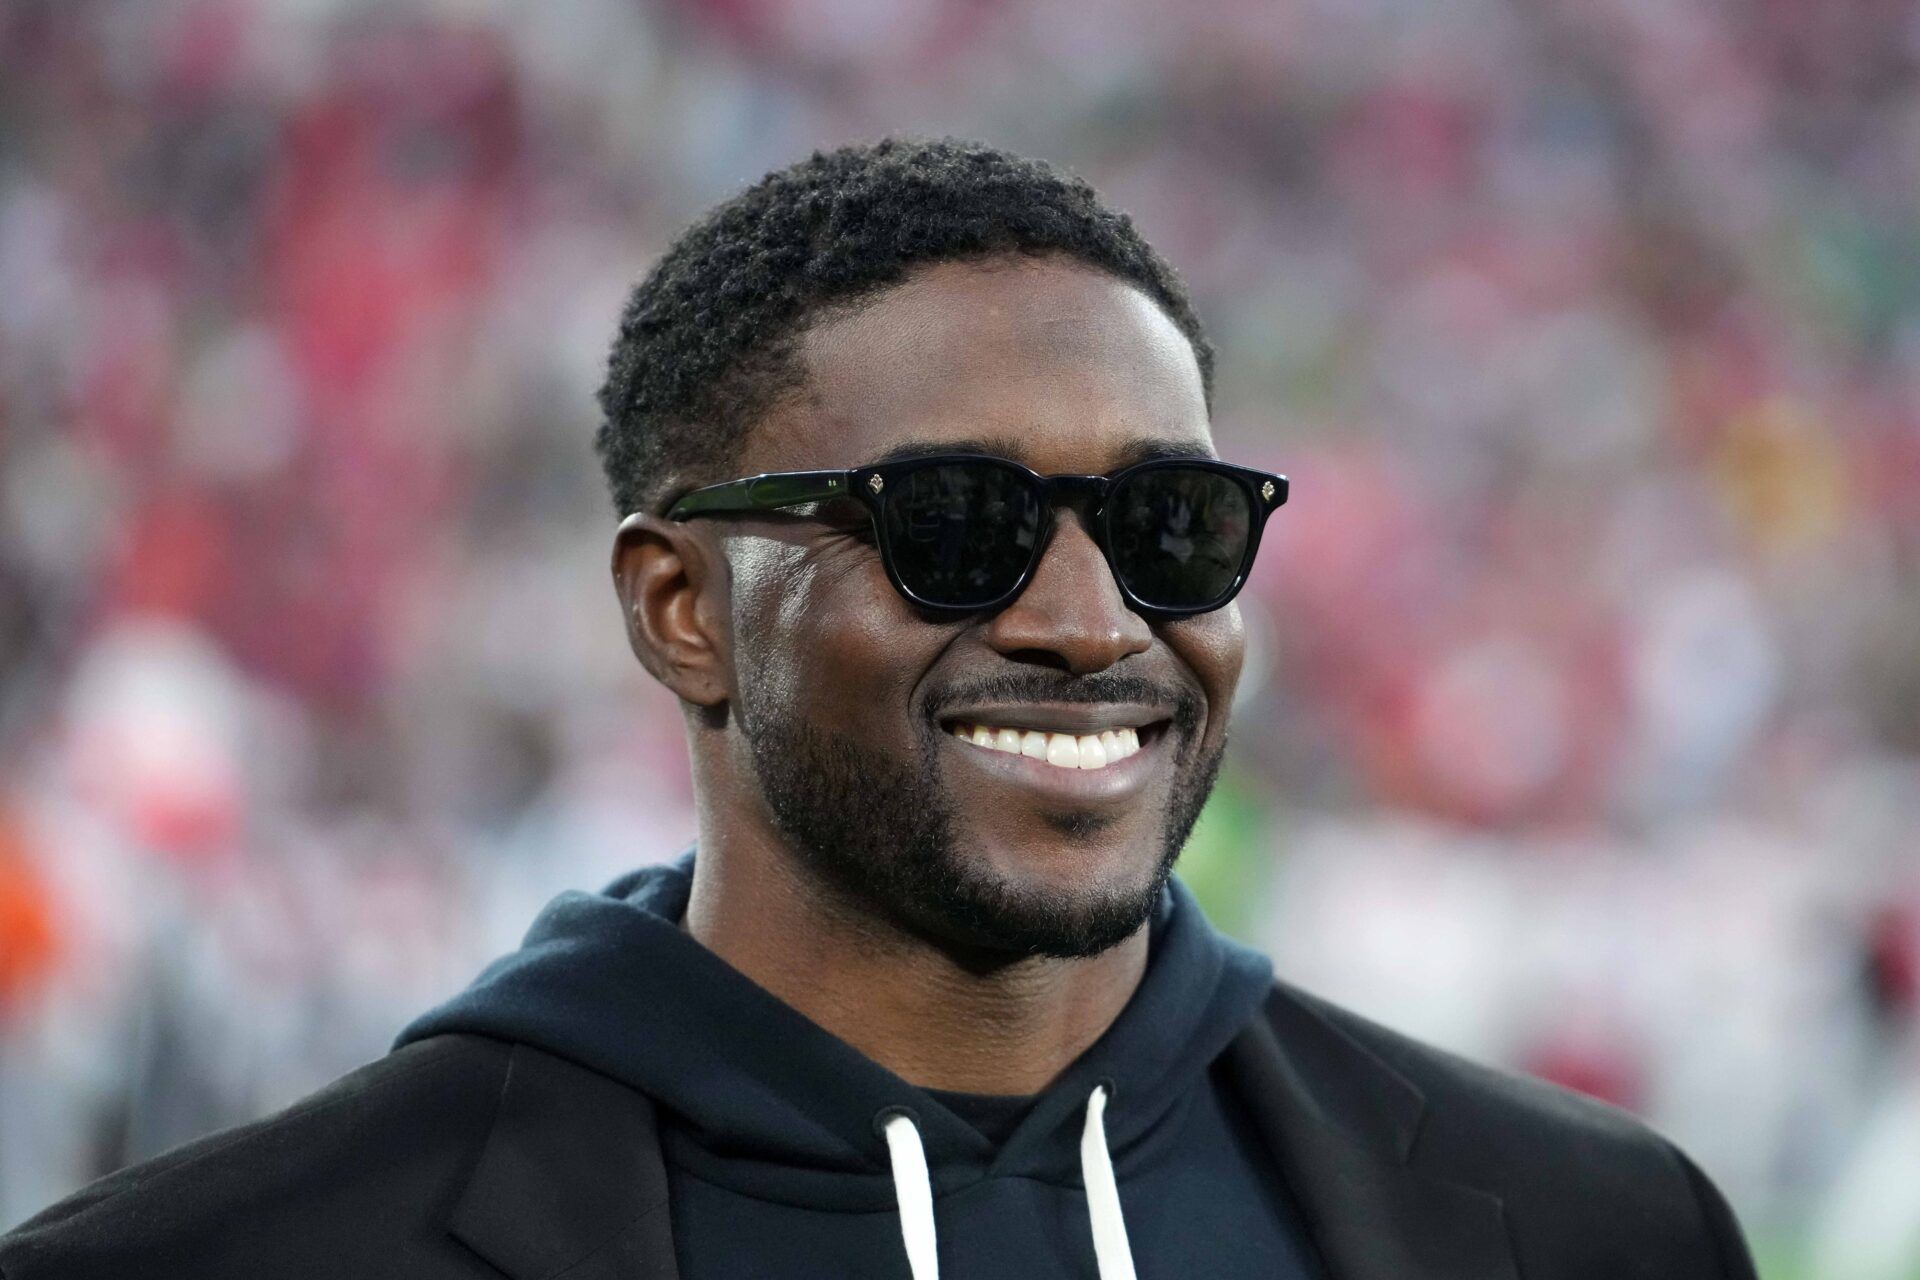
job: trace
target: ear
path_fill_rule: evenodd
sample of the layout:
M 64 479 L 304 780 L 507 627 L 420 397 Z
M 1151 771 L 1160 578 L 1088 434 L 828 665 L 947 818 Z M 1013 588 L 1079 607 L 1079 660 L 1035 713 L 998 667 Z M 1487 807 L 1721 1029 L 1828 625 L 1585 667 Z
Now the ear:
M 728 695 L 727 669 L 730 640 L 724 590 L 725 561 L 692 526 L 637 512 L 627 517 L 617 529 L 611 567 L 630 644 L 645 669 L 684 701 L 709 708 L 725 701 Z

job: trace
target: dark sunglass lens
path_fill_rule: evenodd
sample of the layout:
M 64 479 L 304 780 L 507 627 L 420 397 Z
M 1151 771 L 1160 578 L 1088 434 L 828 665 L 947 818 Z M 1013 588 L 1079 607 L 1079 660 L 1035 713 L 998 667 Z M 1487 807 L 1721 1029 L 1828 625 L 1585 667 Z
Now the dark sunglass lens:
M 1143 471 L 1122 482 L 1108 502 L 1108 534 L 1116 573 L 1139 600 L 1149 607 L 1176 610 L 1205 608 L 1219 603 L 1238 580 L 1245 558 L 1252 522 L 1251 499 L 1245 487 L 1227 475 L 1196 467 L 1169 467 Z
M 884 505 L 888 547 L 896 575 L 912 594 L 928 604 L 973 609 L 993 602 L 1013 588 L 1030 562 L 1041 523 L 1041 505 L 1032 479 L 1016 468 L 991 463 L 959 462 L 928 465 L 894 479 Z

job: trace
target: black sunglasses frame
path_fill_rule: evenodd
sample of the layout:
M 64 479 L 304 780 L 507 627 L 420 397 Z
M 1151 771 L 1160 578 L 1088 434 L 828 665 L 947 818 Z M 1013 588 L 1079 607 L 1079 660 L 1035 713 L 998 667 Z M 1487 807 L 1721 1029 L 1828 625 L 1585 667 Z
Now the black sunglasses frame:
M 1063 500 L 1092 499 L 1087 526 L 1126 602 L 1135 612 L 1165 618 L 1193 616 L 1223 608 L 1240 592 L 1252 567 L 1268 515 L 1288 500 L 1288 477 L 1206 458 L 1164 457 L 1146 460 L 1107 475 L 1041 475 L 1010 459 L 986 454 L 959 453 L 918 457 L 852 469 L 763 473 L 692 490 L 675 501 L 664 515 L 675 522 L 699 516 L 751 514 L 844 497 L 852 497 L 866 506 L 884 570 L 895 591 L 917 607 L 945 615 L 994 611 L 1016 598 L 1029 583 L 1051 539 L 1054 508 Z M 1039 493 L 1041 522 L 1027 563 L 1006 593 L 980 604 L 960 605 L 926 600 L 910 589 L 897 572 L 887 530 L 886 505 L 905 477 L 926 468 L 956 464 L 987 464 L 1022 474 Z M 1133 592 L 1115 565 L 1111 549 L 1109 497 L 1126 482 L 1146 472 L 1175 469 L 1200 470 L 1227 478 L 1243 490 L 1248 500 L 1249 524 L 1246 548 L 1231 584 L 1217 599 L 1199 606 L 1167 607 L 1144 602 Z

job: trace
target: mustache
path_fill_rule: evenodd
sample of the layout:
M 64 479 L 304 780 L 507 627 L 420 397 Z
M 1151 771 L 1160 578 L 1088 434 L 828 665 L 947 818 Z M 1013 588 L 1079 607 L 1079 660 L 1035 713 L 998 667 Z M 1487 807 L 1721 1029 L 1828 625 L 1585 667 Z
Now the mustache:
M 1190 686 L 1150 680 L 1139 676 L 1103 673 L 1081 676 L 1036 671 L 1012 672 L 953 685 L 939 690 L 929 698 L 928 715 L 936 721 L 945 709 L 960 704 L 986 702 L 1138 703 L 1169 706 L 1174 727 L 1189 734 L 1198 727 L 1203 710 L 1202 697 Z

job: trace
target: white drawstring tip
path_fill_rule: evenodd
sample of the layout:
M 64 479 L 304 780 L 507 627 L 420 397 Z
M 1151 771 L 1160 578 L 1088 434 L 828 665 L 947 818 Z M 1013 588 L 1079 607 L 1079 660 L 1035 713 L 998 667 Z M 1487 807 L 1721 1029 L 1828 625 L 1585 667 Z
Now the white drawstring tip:
M 1094 1246 L 1100 1280 L 1137 1280 L 1121 1209 L 1116 1180 L 1104 1132 L 1104 1113 L 1108 1089 L 1104 1084 L 1096 1087 L 1089 1097 L 1081 1145 L 1081 1160 Z
M 884 1121 L 883 1131 L 888 1142 L 903 1238 L 913 1280 L 939 1280 L 931 1185 L 923 1144 L 913 1119 L 905 1112 L 896 1112 Z

